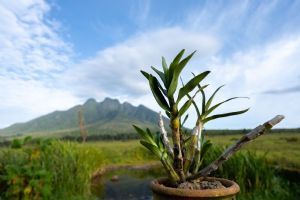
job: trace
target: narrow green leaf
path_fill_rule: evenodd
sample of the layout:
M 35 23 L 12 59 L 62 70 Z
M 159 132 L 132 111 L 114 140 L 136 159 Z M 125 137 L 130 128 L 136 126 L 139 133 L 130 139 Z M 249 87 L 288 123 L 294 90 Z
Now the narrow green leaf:
M 162 55 L 162 66 L 165 73 L 165 75 L 168 70 L 168 66 L 164 57 Z
M 162 57 L 162 65 L 165 76 L 166 83 L 167 83 L 166 87 L 168 87 L 169 79 L 168 81 L 169 77 L 169 71 L 168 66 L 164 57 Z
M 198 119 L 200 119 L 201 115 L 200 111 L 197 105 L 190 95 L 188 93 L 187 96 L 189 99 L 192 99 L 192 104 L 193 104 L 197 114 Z M 199 88 L 198 92 L 200 90 Z
M 149 82 L 153 95 L 155 98 L 157 102 L 161 107 L 162 108 L 165 110 L 170 110 L 169 106 L 167 102 L 160 89 L 161 86 L 158 85 L 160 85 L 157 79 L 151 75 L 149 77 Z
M 142 70 L 140 71 L 149 81 L 149 75 L 150 77 L 149 73 L 146 72 Z
M 165 112 L 168 117 L 170 118 L 171 115 L 169 111 L 167 111 Z
M 209 114 L 221 105 L 232 100 L 242 98 L 249 98 L 247 97 L 233 97 L 231 98 L 230 98 L 219 103 L 213 106 L 207 110 L 206 111 L 204 114 L 204 117 L 208 116 Z
M 200 111 L 197 105 L 193 99 L 193 102 L 192 102 L 196 111 L 197 114 L 197 118 L 200 119 L 201 115 Z
M 153 140 L 151 135 L 150 137 L 149 134 L 142 129 L 137 126 L 133 125 L 133 126 L 138 134 L 142 137 L 141 138 L 151 143 L 152 143 Z
M 170 80 L 171 82 L 168 89 L 168 96 L 171 97 L 172 97 L 175 92 L 177 88 L 178 83 L 178 79 L 180 75 L 181 72 L 188 62 L 192 57 L 194 55 L 195 51 L 192 53 L 184 59 L 177 64 L 179 65 L 174 66 L 174 68 L 171 72 L 171 66 L 170 69 L 170 76 L 172 76 L 172 78 Z
M 198 83 L 198 87 L 201 93 L 202 97 L 202 110 L 201 114 L 204 114 L 205 110 L 206 101 L 206 97 L 203 89 L 200 88 L 204 88 L 199 84 Z M 193 72 L 192 74 L 195 76 L 196 76 Z M 199 116 L 198 119 L 200 119 Z M 201 115 L 200 116 L 201 118 Z
M 188 114 L 187 114 L 184 119 L 182 123 L 182 127 L 184 125 L 187 120 L 189 116 Z
M 163 141 L 162 143 L 161 138 L 161 134 L 160 133 L 156 133 L 155 138 L 155 140 L 156 144 L 161 151 L 164 151 Z
M 170 86 L 173 76 L 174 70 L 178 64 L 182 57 L 185 51 L 185 49 L 182 49 L 176 56 L 171 63 L 169 69 L 168 81 L 168 85 Z
M 221 114 L 214 115 L 210 117 L 204 119 L 203 122 L 204 123 L 205 123 L 212 120 L 219 118 L 221 118 L 231 116 L 242 114 L 248 111 L 249 109 L 249 108 L 244 110 L 233 112 L 232 112 Z
M 161 158 L 161 153 L 156 145 L 151 144 L 146 141 L 141 140 L 140 143 L 152 152 L 157 156 L 160 158 Z
M 205 94 L 203 90 L 199 91 L 201 92 L 202 98 L 202 112 L 200 113 L 204 114 L 205 112 L 206 98 Z M 200 84 L 198 87 L 201 88 Z
M 158 75 L 166 87 L 166 83 L 165 74 L 164 73 L 152 66 L 151 67 Z
M 146 132 L 151 139 L 153 140 L 153 135 L 148 127 L 147 129 L 146 127 Z
M 194 89 L 210 72 L 211 71 L 206 71 L 198 75 L 193 78 L 185 85 L 179 90 L 178 98 L 177 99 L 177 103 L 186 95 Z
M 193 101 L 194 100 L 190 99 L 189 100 L 188 99 L 180 109 L 178 113 L 180 117 L 181 116 L 188 110 L 188 109 L 192 103 Z
M 177 65 L 181 59 L 185 51 L 185 49 L 182 49 L 176 56 L 173 60 L 171 64 L 172 65 L 172 69 L 170 65 L 170 70 L 174 70 L 173 66 L 174 68 L 174 65 Z
M 211 96 L 207 102 L 205 108 L 205 110 L 208 110 L 211 104 L 213 99 L 216 94 L 221 88 L 225 86 L 226 85 L 221 85 L 223 86 L 218 87 Z

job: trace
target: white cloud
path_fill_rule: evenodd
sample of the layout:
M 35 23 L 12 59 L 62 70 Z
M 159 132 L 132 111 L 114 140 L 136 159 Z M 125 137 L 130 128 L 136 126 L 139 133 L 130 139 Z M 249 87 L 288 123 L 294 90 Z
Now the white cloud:
M 277 90 L 299 86 L 299 82 L 300 67 L 299 63 L 300 47 L 300 36 L 284 38 L 275 42 L 272 42 L 264 46 L 256 47 L 243 52 L 236 52 L 233 56 L 226 59 L 216 59 L 213 63 L 211 68 L 213 72 L 212 82 L 220 84 L 226 83 L 227 87 L 225 90 L 225 96 L 236 96 L 234 95 L 248 96 L 252 99 L 250 101 L 251 111 L 239 120 L 240 124 L 236 126 L 241 128 L 246 126 L 250 127 L 262 122 L 267 119 L 277 114 L 283 114 L 287 117 L 281 125 L 287 127 L 291 126 L 295 127 L 299 126 L 299 116 L 300 108 L 297 103 L 300 96 L 299 92 L 284 94 L 264 94 L 265 91 L 273 90 Z M 225 123 L 234 123 L 234 120 L 224 120 L 219 124 L 215 123 L 215 125 L 225 126 Z M 232 104 L 231 109 L 234 109 L 242 103 Z
M 5 79 L 1 77 L 0 80 L 0 85 L 1 91 L 0 95 L 1 103 L 0 110 L 11 110 L 0 115 L 1 126 L 9 125 L 9 123 L 12 123 L 12 116 L 14 116 L 13 122 L 19 121 L 28 120 L 35 116 L 36 116 L 57 110 L 63 110 L 80 103 L 72 94 L 66 91 L 53 88 L 48 88 L 42 85 L 39 81 L 29 80 L 19 80 Z
M 28 78 L 33 78 L 29 76 L 39 73 L 45 73 L 51 70 L 61 70 L 69 60 L 69 56 L 71 49 L 59 36 L 52 26 L 50 21 L 44 17 L 50 8 L 44 1 L 40 0 L 32 1 L 2 1 L 0 5 L 0 25 L 1 23 L 0 32 L 0 41 L 1 39 L 0 50 L 1 70 L 7 72 L 18 71 Z
M 111 96 L 120 96 L 134 99 L 148 93 L 148 85 L 144 78 L 139 71 L 142 69 L 147 71 L 151 70 L 150 65 L 161 67 L 161 56 L 164 55 L 168 61 L 179 52 L 182 48 L 186 48 L 188 52 L 198 50 L 196 58 L 207 59 L 218 51 L 219 47 L 218 41 L 214 38 L 210 36 L 184 30 L 178 27 L 173 28 L 169 28 L 138 34 L 131 38 L 119 44 L 103 50 L 99 52 L 95 57 L 81 61 L 81 62 L 67 72 L 64 76 L 68 85 L 72 85 L 72 89 L 80 96 L 94 96 L 99 91 L 103 92 L 99 95 L 108 94 Z M 95 96 L 100 100 L 104 96 Z
M 66 43 L 61 39 L 57 30 L 52 24 L 56 24 L 56 22 L 50 20 L 46 16 L 50 9 L 49 5 L 44 0 L 34 0 L 12 1 L 7 0 L 0 3 L 0 73 L 0 86 L 1 90 L 0 97 L 0 111 L 2 111 L 0 117 L 0 128 L 14 122 L 28 120 L 36 116 L 58 109 L 65 109 L 77 103 L 77 99 L 64 90 L 53 87 L 56 83 L 55 76 L 55 72 L 61 72 L 68 66 L 72 52 L 70 45 Z

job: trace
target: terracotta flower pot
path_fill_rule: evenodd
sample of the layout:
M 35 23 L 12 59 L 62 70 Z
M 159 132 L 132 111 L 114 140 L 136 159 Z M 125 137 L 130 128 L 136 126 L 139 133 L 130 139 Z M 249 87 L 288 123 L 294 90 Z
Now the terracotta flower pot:
M 210 177 L 208 177 L 204 180 L 216 180 L 221 182 L 226 188 L 216 189 L 193 190 L 187 189 L 181 189 L 169 187 L 163 185 L 167 183 L 167 178 L 162 178 L 154 180 L 150 183 L 150 186 L 152 190 L 153 194 L 153 200 L 209 200 L 207 199 L 212 200 L 216 199 L 221 200 L 234 200 L 236 199 L 236 195 L 240 190 L 238 184 L 233 181 L 228 180 L 226 179 Z

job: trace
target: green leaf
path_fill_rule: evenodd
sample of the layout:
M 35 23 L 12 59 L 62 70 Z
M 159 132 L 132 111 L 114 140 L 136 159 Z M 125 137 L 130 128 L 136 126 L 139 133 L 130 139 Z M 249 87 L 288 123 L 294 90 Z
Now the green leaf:
M 215 105 L 210 108 L 204 113 L 204 117 L 208 116 L 209 114 L 221 105 L 232 100 L 242 98 L 249 98 L 247 97 L 233 97 L 231 98 L 230 98 Z
M 173 60 L 170 66 L 170 69 L 168 69 L 172 72 L 173 72 L 176 65 L 178 64 L 182 57 L 185 51 L 185 49 L 182 49 L 176 56 Z
M 196 76 L 190 80 L 187 84 L 182 87 L 179 91 L 177 102 L 178 103 L 181 99 L 195 88 L 210 72 L 211 71 L 206 71 Z
M 204 123 L 205 123 L 212 120 L 219 118 L 221 118 L 231 116 L 242 114 L 248 111 L 249 109 L 249 108 L 244 110 L 233 112 L 232 112 L 221 114 L 214 115 L 210 117 L 204 119 L 203 122 Z
M 198 84 L 198 87 L 201 93 L 202 97 L 202 114 L 204 114 L 205 110 L 206 101 L 206 97 L 203 89 L 205 88 L 200 86 L 202 85 Z M 192 74 L 195 76 L 196 76 L 193 72 Z M 199 120 L 199 115 L 198 118 Z M 201 118 L 201 115 L 200 116 Z
M 149 82 L 151 89 L 152 92 L 157 102 L 160 106 L 162 108 L 165 110 L 170 110 L 169 106 L 167 102 L 160 89 L 161 86 L 160 85 L 157 79 L 151 75 L 149 77 Z
M 181 72 L 188 62 L 192 57 L 194 55 L 195 51 L 192 53 L 184 59 L 179 63 L 177 64 L 179 65 L 170 66 L 170 76 L 172 76 L 172 78 L 170 78 L 171 83 L 170 84 L 168 90 L 168 97 L 172 97 L 175 92 L 177 88 L 178 83 L 178 79 L 180 75 Z M 171 72 L 171 67 L 173 67 L 172 70 Z
M 202 114 L 206 113 L 205 112 L 206 98 L 205 94 L 203 90 L 200 90 L 202 97 Z M 201 88 L 200 84 L 198 87 Z
M 141 140 L 140 143 L 152 152 L 157 156 L 160 158 L 161 158 L 161 153 L 158 148 L 157 146 L 147 142 L 148 141 L 145 141 Z
M 146 72 L 142 70 L 140 71 L 149 81 L 149 75 L 150 77 L 149 73 Z
M 178 113 L 180 117 L 181 116 L 188 110 L 188 109 L 192 103 L 193 101 L 193 99 L 189 99 L 189 101 L 188 99 L 180 109 Z
M 149 133 L 146 132 L 142 129 L 137 126 L 133 125 L 133 126 L 138 134 L 140 135 L 142 139 L 147 140 L 145 141 L 152 143 L 153 141 L 153 139 L 150 133 L 150 136 Z
M 195 97 L 192 98 L 188 93 L 187 96 L 189 99 L 192 99 L 192 104 L 193 104 L 197 114 L 198 119 L 200 119 L 201 116 L 200 111 L 197 105 L 193 99 Z M 204 91 L 202 90 L 208 86 L 209 85 L 206 85 L 202 87 L 199 86 L 199 90 L 197 92 L 194 96 L 200 91 Z
M 184 119 L 181 126 L 183 126 L 188 118 L 190 116 L 187 114 Z
M 164 151 L 164 146 L 162 140 L 161 142 L 161 137 L 160 133 L 156 133 L 155 138 L 155 140 L 156 144 L 161 151 Z
M 168 70 L 168 66 L 164 57 L 162 55 L 162 66 L 165 74 L 166 74 Z
M 165 112 L 168 117 L 170 118 L 171 116 L 170 112 L 168 111 Z
M 200 119 L 201 115 L 200 111 L 197 105 L 193 99 L 193 102 L 192 102 L 196 111 L 197 114 L 197 118 Z
M 205 110 L 208 110 L 211 104 L 213 99 L 216 94 L 221 88 L 225 86 L 226 85 L 221 85 L 223 86 L 218 87 L 214 92 L 207 102 L 205 108 Z
M 169 80 L 168 81 L 169 77 L 169 71 L 168 66 L 164 57 L 162 57 L 162 65 L 165 76 L 166 82 L 167 83 L 166 88 L 168 86 Z
M 148 127 L 147 129 L 146 127 L 146 132 L 151 139 L 153 140 L 153 135 Z
M 152 66 L 150 67 L 157 73 L 164 84 L 166 87 L 167 84 L 166 83 L 165 74 L 159 70 Z

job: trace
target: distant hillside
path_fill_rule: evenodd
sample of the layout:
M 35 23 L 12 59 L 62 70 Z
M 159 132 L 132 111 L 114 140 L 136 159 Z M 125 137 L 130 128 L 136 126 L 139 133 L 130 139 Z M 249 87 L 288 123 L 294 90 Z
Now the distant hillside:
M 126 102 L 122 104 L 117 100 L 115 99 L 106 98 L 103 102 L 97 102 L 93 99 L 89 99 L 82 105 L 75 106 L 65 111 L 56 111 L 24 123 L 18 123 L 0 130 L 0 135 L 4 136 L 29 134 L 34 135 L 55 135 L 59 137 L 69 135 L 79 135 L 78 116 L 78 111 L 82 109 L 85 124 L 89 135 L 126 134 L 131 133 L 135 134 L 131 124 L 136 124 L 144 127 L 148 127 L 154 130 L 157 130 L 158 115 L 159 114 L 142 105 L 136 107 Z

